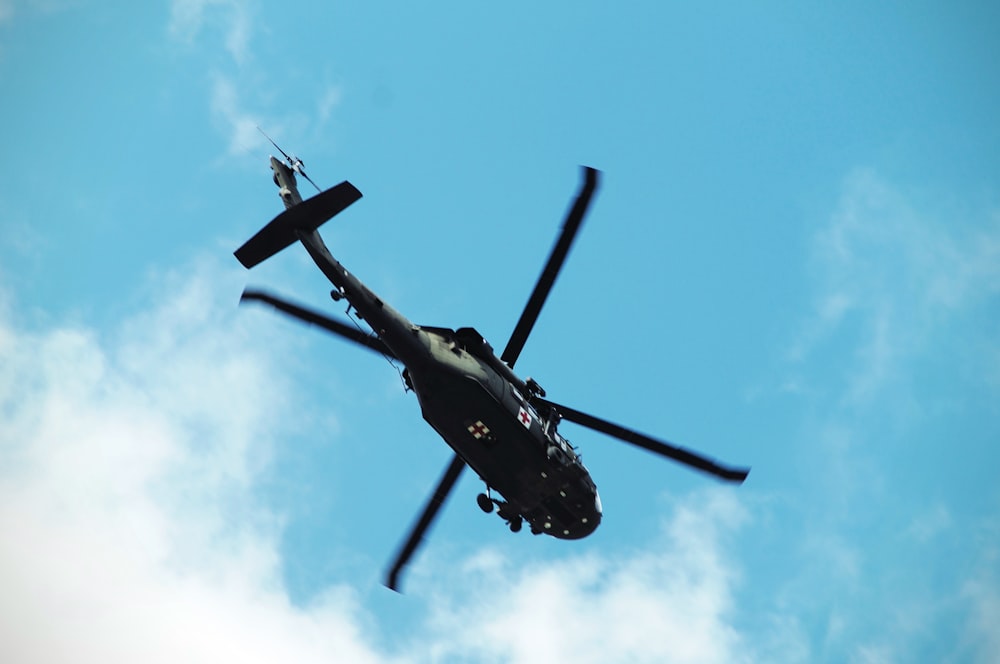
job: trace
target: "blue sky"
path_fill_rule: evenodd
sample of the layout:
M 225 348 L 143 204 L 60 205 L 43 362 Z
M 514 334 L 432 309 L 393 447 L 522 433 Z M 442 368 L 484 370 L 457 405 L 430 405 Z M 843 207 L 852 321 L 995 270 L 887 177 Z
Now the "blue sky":
M 1000 489 L 995 481 L 1000 425 L 1000 10 L 989 3 L 844 3 L 829 9 L 786 3 L 630 3 L 297 3 L 276 8 L 250 0 L 176 0 L 164 3 L 0 0 L 0 137 L 8 166 L 0 186 L 0 650 L 5 661 L 174 661 L 541 662 L 992 662 L 1000 659 Z M 418 324 L 476 327 L 499 349 L 515 324 L 587 164 L 603 170 L 602 184 L 573 252 L 517 365 L 557 400 L 753 469 L 747 483 L 734 489 L 568 423 L 564 427 L 600 487 L 606 518 L 595 535 L 576 543 L 513 534 L 474 505 L 480 482 L 465 474 L 396 595 L 380 585 L 387 564 L 449 456 L 385 361 L 259 308 L 235 306 L 244 285 L 261 286 L 339 315 L 325 280 L 303 251 L 293 248 L 247 273 L 230 253 L 281 209 L 257 124 L 304 160 L 312 178 L 326 187 L 349 178 L 366 196 L 322 231 L 334 254 Z

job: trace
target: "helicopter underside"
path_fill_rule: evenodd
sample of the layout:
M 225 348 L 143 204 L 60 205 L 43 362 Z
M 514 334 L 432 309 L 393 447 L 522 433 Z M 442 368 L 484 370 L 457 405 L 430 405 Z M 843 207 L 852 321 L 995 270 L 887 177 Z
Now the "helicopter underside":
M 501 516 L 516 530 L 522 519 L 528 522 L 533 533 L 545 533 L 561 539 L 579 539 L 592 533 L 600 523 L 601 509 L 596 488 L 587 470 L 572 452 L 558 445 L 558 439 L 545 435 L 545 419 L 510 386 L 494 375 L 474 375 L 441 368 L 421 371 L 410 378 L 421 405 L 423 417 L 482 479 L 490 490 L 500 494 L 504 500 L 494 500 Z

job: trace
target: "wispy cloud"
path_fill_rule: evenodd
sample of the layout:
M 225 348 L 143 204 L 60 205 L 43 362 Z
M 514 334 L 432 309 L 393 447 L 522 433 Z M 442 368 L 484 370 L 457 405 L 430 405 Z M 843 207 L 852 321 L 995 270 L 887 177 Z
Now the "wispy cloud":
M 259 121 L 245 106 L 241 101 L 236 86 L 232 80 L 217 73 L 213 79 L 210 106 L 214 119 L 224 127 L 229 139 L 227 153 L 232 156 L 245 155 L 254 150 L 261 148 L 266 141 L 257 129 Z
M 50 13 L 62 10 L 70 7 L 75 4 L 76 0 L 0 0 L 0 24 L 12 21 L 16 16 L 28 13 Z
M 340 105 L 342 97 L 342 92 L 340 86 L 327 86 L 317 102 L 317 117 L 318 125 L 322 126 L 326 124 L 335 108 Z
M 807 515 L 795 530 L 801 549 L 786 566 L 789 573 L 778 591 L 784 605 L 806 631 L 813 656 L 868 662 L 908 660 L 928 647 L 938 648 L 959 636 L 970 615 L 988 616 L 996 582 L 987 578 L 967 592 L 970 572 L 950 562 L 960 557 L 974 558 L 996 544 L 978 540 L 978 505 L 969 499 L 960 474 L 995 457 L 987 431 L 996 424 L 979 405 L 997 392 L 997 322 L 996 314 L 1000 289 L 1000 219 L 992 208 L 945 201 L 891 182 L 872 170 L 860 169 L 846 177 L 836 207 L 815 234 L 805 267 L 813 288 L 811 306 L 790 342 L 779 390 L 803 412 L 800 426 L 813 468 L 823 467 L 822 478 L 798 497 Z M 968 651 L 995 651 L 984 633 L 970 629 Z M 947 434 L 967 426 L 973 420 L 976 435 L 963 442 Z M 996 500 L 992 487 L 981 487 L 986 500 Z M 933 467 L 947 459 L 947 468 Z
M 1000 586 L 995 575 L 995 565 L 1000 562 L 1000 557 L 993 556 L 993 569 L 989 571 L 985 570 L 967 583 L 964 589 L 964 595 L 970 607 L 966 638 L 966 648 L 975 661 L 986 663 L 1000 661 L 1000 634 L 997 630 L 997 626 L 1000 622 Z
M 906 534 L 920 543 L 925 543 L 945 532 L 952 526 L 953 519 L 949 510 L 943 504 L 938 503 L 926 511 L 915 516 L 907 529 Z
M 254 11 L 253 3 L 243 0 L 172 0 L 168 30 L 173 37 L 192 43 L 204 32 L 218 30 L 223 36 L 223 42 L 228 53 L 237 64 L 244 64 L 250 55 L 249 48 L 253 27 L 252 18 Z
M 856 406 L 868 403 L 905 374 L 905 363 L 926 349 L 929 342 L 960 309 L 989 302 L 1000 294 L 1000 219 L 991 211 L 979 211 L 980 219 L 961 218 L 969 211 L 936 209 L 932 205 L 919 209 L 908 197 L 871 170 L 858 170 L 848 177 L 837 209 L 816 236 L 811 262 L 817 285 L 812 315 L 804 321 L 788 352 L 793 363 L 835 352 L 847 359 L 843 383 L 838 389 L 843 406 Z
M 964 623 L 966 627 L 962 642 L 956 649 L 960 654 L 955 658 L 984 663 L 1000 661 L 1000 633 L 996 627 L 1000 622 L 1000 530 L 1000 523 L 995 512 L 982 524 L 978 538 L 981 549 L 972 569 L 961 591 L 961 597 L 968 612 Z
M 287 78 L 272 79 L 266 69 L 254 64 L 253 35 L 259 30 L 256 26 L 257 3 L 252 0 L 172 0 L 167 33 L 171 41 L 183 43 L 190 56 L 209 64 L 208 73 L 209 106 L 213 119 L 226 136 L 227 146 L 226 155 L 241 156 L 266 144 L 255 128 L 259 124 L 265 126 L 269 133 L 277 133 L 282 127 L 294 129 L 300 135 L 320 131 L 327 125 L 334 110 L 341 103 L 342 91 L 339 86 L 321 81 L 316 83 L 315 92 L 305 96 L 298 92 L 294 97 L 302 102 L 290 105 L 283 102 L 289 98 Z M 296 67 L 294 60 L 284 66 Z
M 167 32 L 171 40 L 185 44 L 191 55 L 209 63 L 209 106 L 212 118 L 226 136 L 228 156 L 242 156 L 251 150 L 261 147 L 263 139 L 254 128 L 261 122 L 260 115 L 252 110 L 253 102 L 247 100 L 248 92 L 261 84 L 255 77 L 254 87 L 241 84 L 253 56 L 250 49 L 254 25 L 255 3 L 245 0 L 172 0 Z

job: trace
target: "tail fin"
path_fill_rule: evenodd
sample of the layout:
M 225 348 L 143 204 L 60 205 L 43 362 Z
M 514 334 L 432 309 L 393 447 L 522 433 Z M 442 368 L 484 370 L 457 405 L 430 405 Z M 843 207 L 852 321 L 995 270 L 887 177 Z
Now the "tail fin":
M 339 184 L 282 212 L 237 250 L 233 254 L 247 269 L 251 268 L 284 249 L 297 240 L 296 231 L 313 231 L 363 196 L 349 181 L 344 181 Z

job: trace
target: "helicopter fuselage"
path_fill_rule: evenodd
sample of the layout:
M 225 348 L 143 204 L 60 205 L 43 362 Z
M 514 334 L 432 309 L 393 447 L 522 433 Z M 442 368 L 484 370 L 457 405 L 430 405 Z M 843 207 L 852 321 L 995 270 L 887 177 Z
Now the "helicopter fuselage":
M 531 381 L 520 380 L 494 353 L 489 344 L 472 328 L 451 329 L 416 325 L 386 303 L 346 269 L 330 254 L 317 231 L 297 232 L 298 237 L 335 288 L 334 297 L 346 299 L 406 369 L 405 378 L 419 400 L 423 417 L 482 479 L 490 490 L 498 492 L 504 500 L 491 499 L 512 529 L 519 529 L 522 518 L 530 524 L 531 531 L 565 539 L 577 539 L 591 534 L 601 521 L 601 505 L 595 484 L 573 448 L 557 431 L 559 416 L 553 409 L 531 403 L 539 387 Z
M 454 330 L 420 328 L 428 343 L 430 362 L 407 369 L 407 378 L 419 400 L 424 418 L 487 484 L 505 498 L 505 502 L 497 501 L 500 515 L 516 529 L 522 516 L 530 525 L 532 532 L 549 534 L 559 538 L 576 539 L 589 535 L 601 521 L 601 507 L 595 484 L 573 447 L 556 430 L 558 415 L 551 411 L 541 412 L 532 404 L 530 392 L 503 375 L 485 354 L 493 352 L 479 334 L 470 328 Z

